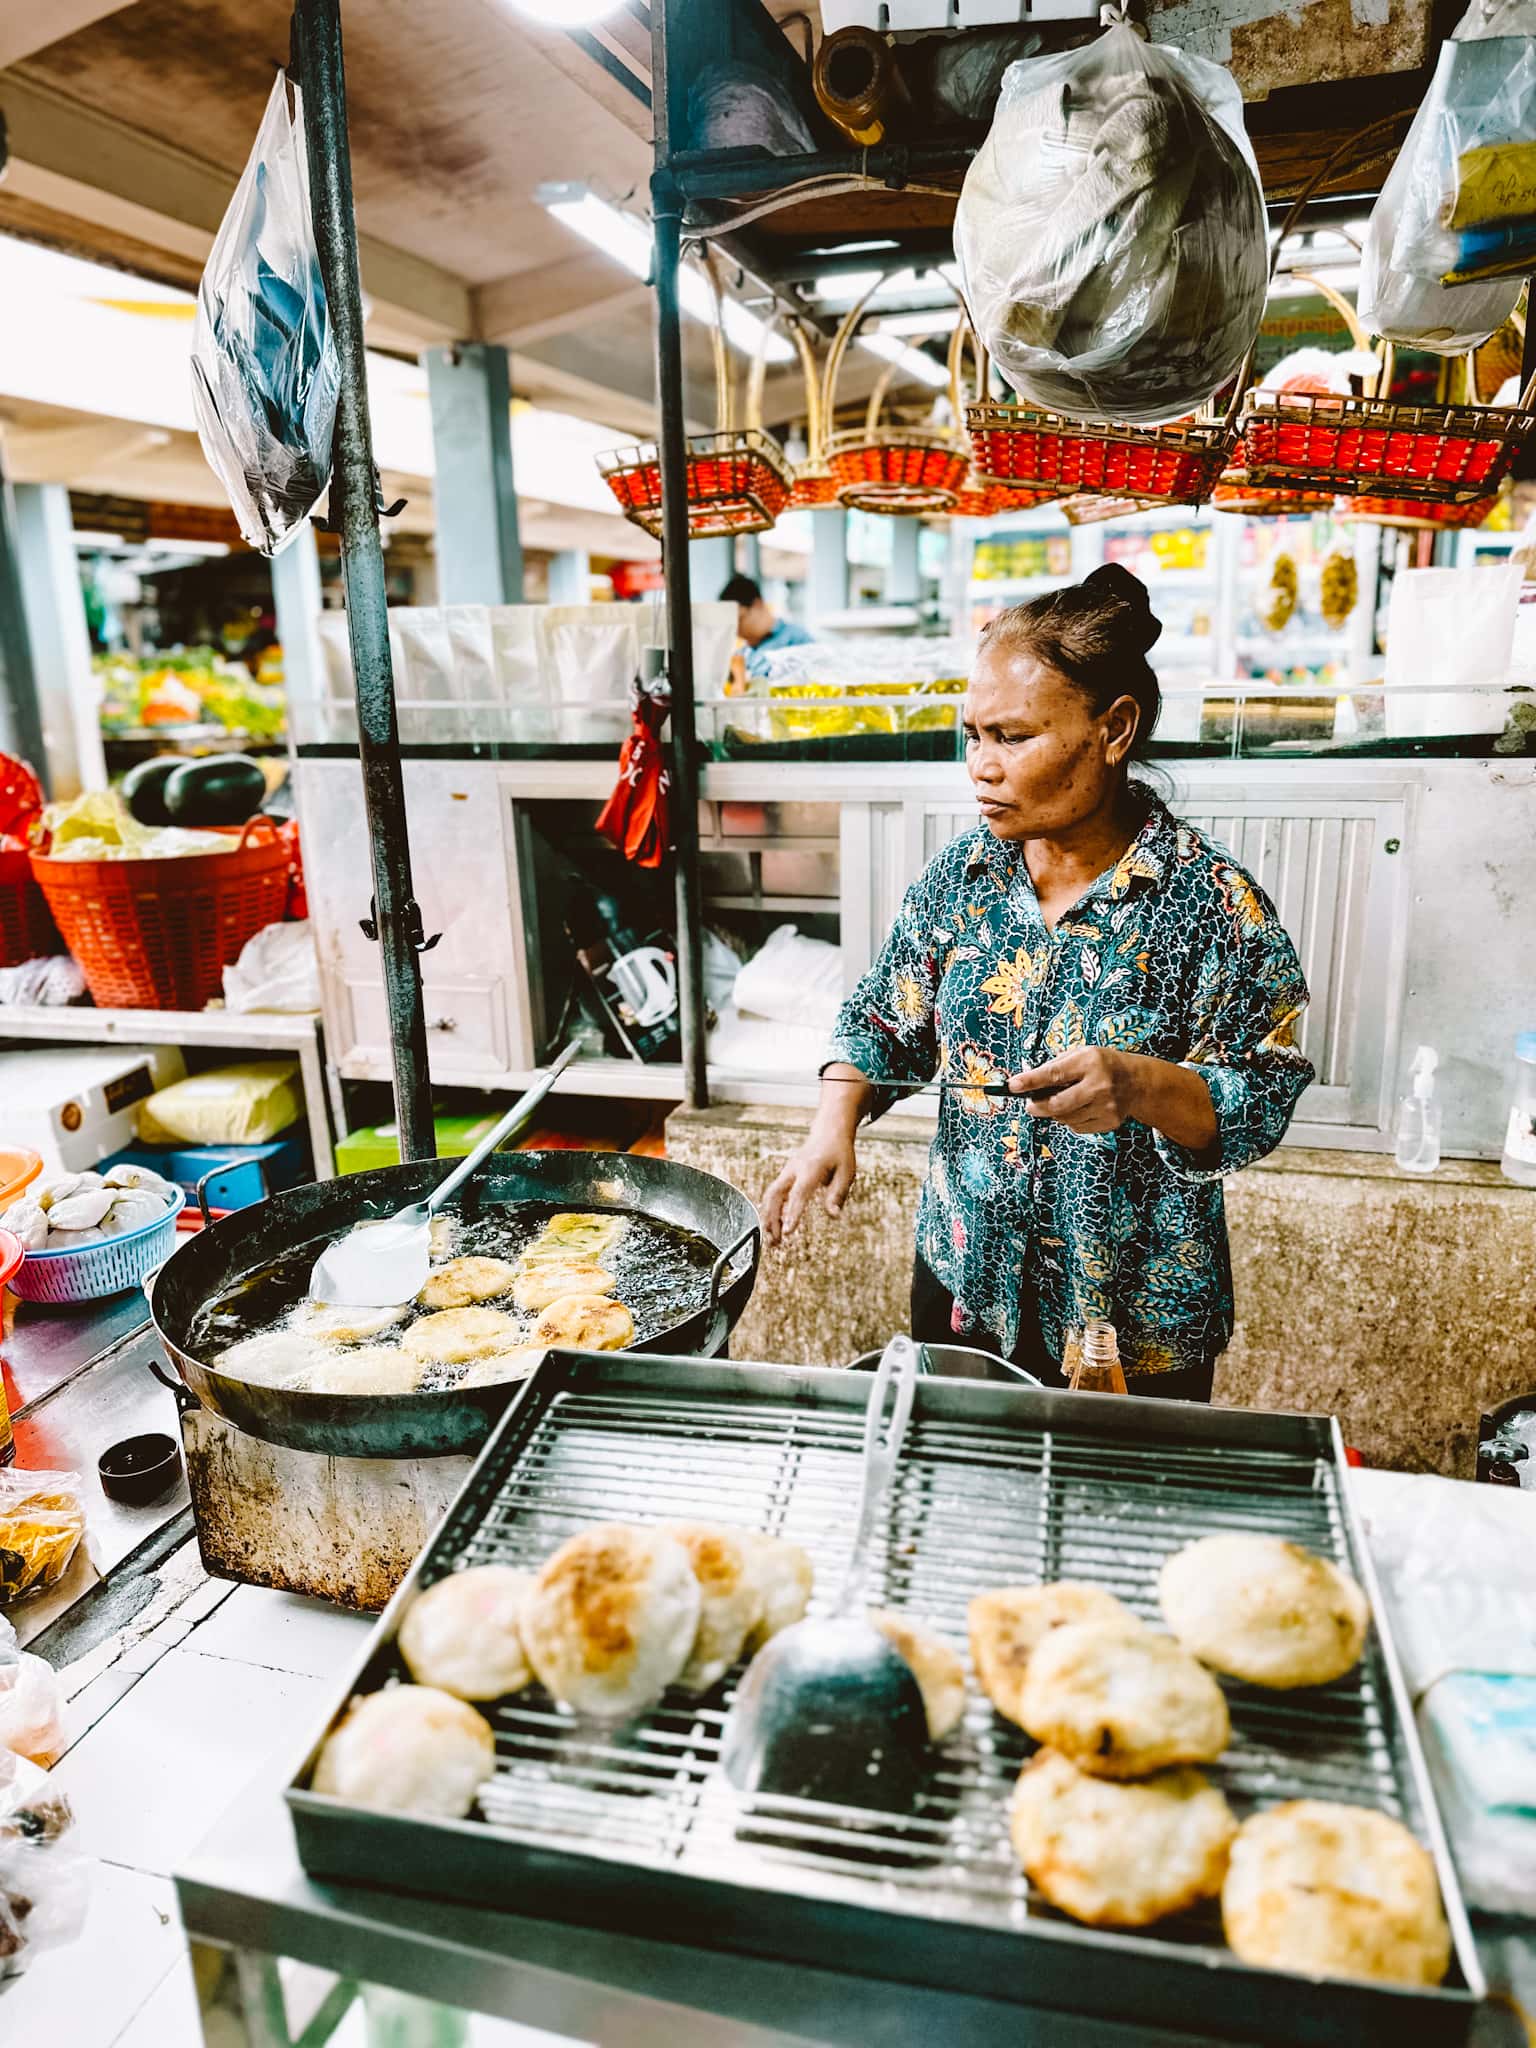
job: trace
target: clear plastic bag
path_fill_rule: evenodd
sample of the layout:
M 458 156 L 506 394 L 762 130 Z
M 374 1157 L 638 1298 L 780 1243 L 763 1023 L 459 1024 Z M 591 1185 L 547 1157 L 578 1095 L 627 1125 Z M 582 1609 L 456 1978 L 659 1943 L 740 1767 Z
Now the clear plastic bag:
M 0 1470 L 0 1606 L 49 1590 L 63 1577 L 85 1532 L 85 1514 L 80 1493 L 80 1474 L 73 1472 L 31 1470 L 13 1467 Z M 4 1732 L 5 1696 L 0 1692 L 0 1745 L 14 1747 Z M 4 1671 L 0 1669 L 0 1687 L 5 1685 Z M 21 1658 L 23 1671 L 32 1660 Z
M 1524 278 L 1536 265 L 1536 4 L 1529 0 L 1477 0 L 1443 47 L 1433 81 L 1371 215 L 1363 252 L 1359 309 L 1364 326 L 1387 339 L 1452 356 L 1486 341 L 1515 311 Z
M 193 345 L 193 397 L 200 441 L 250 545 L 271 557 L 292 539 L 319 499 L 329 478 L 338 384 L 338 365 L 312 226 L 300 96 L 279 72 L 251 155 L 211 250 L 200 287 Z
M 38 1951 L 74 1940 L 82 1929 L 88 1900 L 88 1861 L 75 1845 L 72 1808 L 62 1792 L 53 1790 L 44 1771 L 21 1758 L 0 1750 L 0 1978 L 24 1967 Z
M 967 173 L 956 216 L 955 243 L 971 318 L 1004 377 L 1027 400 L 1070 417 L 1153 423 L 1180 418 L 1204 404 L 1238 371 L 1257 332 L 1267 292 L 1268 252 L 1262 190 L 1244 129 L 1240 91 L 1228 72 L 1204 60 L 1142 39 L 1119 21 L 1091 45 L 1013 64 L 1005 75 L 992 130 Z

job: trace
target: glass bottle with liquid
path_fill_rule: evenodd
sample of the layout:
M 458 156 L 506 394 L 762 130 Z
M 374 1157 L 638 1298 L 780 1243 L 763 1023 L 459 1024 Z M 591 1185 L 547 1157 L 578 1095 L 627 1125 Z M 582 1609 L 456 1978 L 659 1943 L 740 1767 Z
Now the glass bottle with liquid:
M 1068 1334 L 1063 1365 L 1071 1390 L 1125 1394 L 1127 1390 L 1123 1369 L 1119 1358 L 1117 1334 L 1111 1322 L 1093 1319 Z

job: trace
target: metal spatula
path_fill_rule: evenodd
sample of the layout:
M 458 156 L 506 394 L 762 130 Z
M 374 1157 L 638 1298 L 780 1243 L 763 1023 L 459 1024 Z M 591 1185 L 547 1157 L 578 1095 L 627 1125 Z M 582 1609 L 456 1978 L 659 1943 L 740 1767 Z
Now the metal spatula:
M 528 1119 L 578 1052 L 577 1045 L 568 1045 L 550 1067 L 424 1201 L 409 1205 L 391 1218 L 364 1222 L 327 1248 L 313 1267 L 307 1292 L 313 1302 L 350 1307 L 401 1305 L 414 1299 L 427 1280 L 430 1264 L 430 1227 L 432 1219 L 493 1150 Z
M 897 1335 L 886 1347 L 875 1376 L 866 1413 L 862 1487 L 853 1549 L 832 1616 L 802 1620 L 772 1638 L 756 1656 L 740 1684 L 722 1746 L 722 1767 L 736 1790 L 900 1811 L 910 1806 L 921 1786 L 928 1754 L 927 1724 L 921 1692 L 912 1670 L 867 1618 L 865 1590 L 868 1552 L 908 1426 L 918 1370 L 918 1350 L 909 1338 Z

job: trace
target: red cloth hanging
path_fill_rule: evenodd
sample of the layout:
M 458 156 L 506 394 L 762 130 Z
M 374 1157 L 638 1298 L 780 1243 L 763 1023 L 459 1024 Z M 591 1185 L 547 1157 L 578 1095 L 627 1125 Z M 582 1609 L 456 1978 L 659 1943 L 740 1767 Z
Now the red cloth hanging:
M 661 732 L 669 705 L 664 694 L 642 690 L 636 696 L 631 731 L 620 752 L 618 783 L 596 822 L 597 829 L 630 861 L 641 868 L 659 868 L 670 844 L 668 799 L 670 779 Z

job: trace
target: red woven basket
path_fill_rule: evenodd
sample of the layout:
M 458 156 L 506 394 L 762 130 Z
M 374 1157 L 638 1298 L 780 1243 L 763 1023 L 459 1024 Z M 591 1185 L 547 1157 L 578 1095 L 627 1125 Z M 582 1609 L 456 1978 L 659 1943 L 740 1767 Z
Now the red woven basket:
M 1372 399 L 1296 393 L 1249 392 L 1241 426 L 1244 468 L 1253 484 L 1308 484 L 1340 491 L 1455 503 L 1469 503 L 1494 492 L 1536 427 L 1536 418 L 1526 409 L 1433 405 L 1417 406 Z
M 789 502 L 791 479 L 776 441 L 758 429 L 742 429 L 691 437 L 687 445 L 686 484 L 690 538 L 708 538 L 767 530 Z M 644 444 L 597 457 L 599 468 L 627 518 L 659 539 L 662 533 L 662 493 L 659 457 L 655 444 Z
M 29 862 L 66 945 L 80 965 L 94 1002 L 101 1007 L 200 1011 L 222 988 L 222 973 L 259 929 L 282 918 L 289 883 L 290 853 L 272 820 L 262 817 L 249 822 L 237 847 L 227 853 L 122 861 L 66 861 L 33 854 Z M 263 826 L 267 837 L 252 837 Z
M 1285 489 L 1256 486 L 1242 471 L 1229 471 L 1213 491 L 1211 503 L 1215 510 L 1257 517 L 1307 516 L 1332 511 L 1335 501 L 1333 492 L 1326 490 Z
M 976 471 L 994 480 L 1049 489 L 1059 496 L 1078 493 L 1132 498 L 1160 504 L 1197 504 L 1209 497 L 1228 462 L 1232 434 L 1225 423 L 1184 422 L 1157 428 L 1139 428 L 1103 422 L 1079 423 L 1020 405 L 989 403 L 968 407 L 967 418 Z
M 15 966 L 27 960 L 56 956 L 65 949 L 43 896 L 32 877 L 29 854 L 23 850 L 0 850 L 0 967 Z
M 1464 504 L 1437 503 L 1408 498 L 1385 498 L 1357 496 L 1337 500 L 1337 517 L 1346 522 L 1374 524 L 1407 531 L 1459 531 L 1482 526 L 1497 502 L 1496 493 Z

